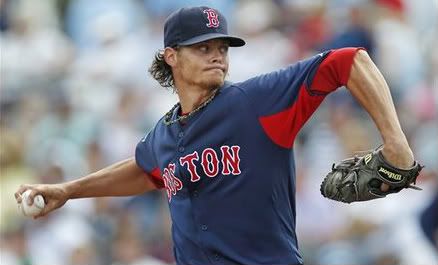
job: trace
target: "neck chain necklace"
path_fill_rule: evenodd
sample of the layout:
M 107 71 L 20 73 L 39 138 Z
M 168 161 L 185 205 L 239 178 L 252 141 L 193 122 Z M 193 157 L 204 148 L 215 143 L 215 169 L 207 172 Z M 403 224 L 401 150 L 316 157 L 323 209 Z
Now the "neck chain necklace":
M 177 117 L 176 118 L 172 120 L 172 117 L 174 112 L 176 108 L 180 107 L 180 103 L 179 102 L 177 103 L 166 113 L 163 121 L 165 125 L 170 125 L 180 121 L 184 121 L 185 120 L 194 114 L 201 110 L 209 104 L 215 97 L 218 93 L 219 89 L 219 87 L 212 92 L 211 96 L 196 108 L 188 113 L 183 115 L 177 115 Z

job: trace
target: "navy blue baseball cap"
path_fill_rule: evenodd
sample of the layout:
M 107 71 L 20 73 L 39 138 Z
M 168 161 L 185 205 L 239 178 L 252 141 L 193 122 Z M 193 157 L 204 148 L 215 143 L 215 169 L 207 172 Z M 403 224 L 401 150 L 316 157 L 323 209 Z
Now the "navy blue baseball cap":
M 220 38 L 228 40 L 231 47 L 239 47 L 245 45 L 245 41 L 243 39 L 233 36 L 228 35 L 227 24 L 225 17 L 220 12 L 215 9 L 203 6 L 199 7 L 182 8 L 174 12 L 166 19 L 164 27 L 164 47 L 170 47 L 191 45 L 194 44 L 212 39 Z

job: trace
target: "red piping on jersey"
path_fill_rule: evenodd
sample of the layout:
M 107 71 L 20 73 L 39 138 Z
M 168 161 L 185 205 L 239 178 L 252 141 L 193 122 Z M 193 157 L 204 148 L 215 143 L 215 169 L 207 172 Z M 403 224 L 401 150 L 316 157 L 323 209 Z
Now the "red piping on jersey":
M 274 143 L 285 148 L 292 148 L 295 138 L 299 131 L 305 123 L 311 116 L 321 103 L 327 94 L 347 84 L 352 66 L 354 57 L 357 51 L 363 48 L 341 48 L 343 49 L 334 50 L 325 58 L 319 66 L 317 71 L 311 82 L 311 87 L 307 87 L 304 83 L 300 88 L 297 98 L 291 106 L 284 110 L 274 114 L 260 117 L 259 120 L 265 132 Z
M 158 189 L 166 187 L 165 186 L 162 177 L 161 177 L 162 175 L 160 170 L 159 167 L 155 167 L 149 174 L 146 174 L 153 183 Z

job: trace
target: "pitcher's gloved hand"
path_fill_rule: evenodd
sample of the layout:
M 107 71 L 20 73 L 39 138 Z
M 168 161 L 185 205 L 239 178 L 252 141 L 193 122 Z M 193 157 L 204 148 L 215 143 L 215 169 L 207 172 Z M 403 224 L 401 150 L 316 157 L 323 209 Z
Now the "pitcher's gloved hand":
M 393 166 L 386 161 L 379 148 L 363 156 L 357 156 L 343 160 L 338 164 L 333 164 L 331 172 L 327 174 L 321 185 L 320 191 L 324 197 L 342 202 L 349 203 L 356 201 L 363 201 L 382 198 L 391 193 L 396 193 L 405 188 L 422 189 L 414 185 L 419 174 L 423 167 L 415 160 L 413 167 L 406 169 L 400 169 Z M 383 183 L 390 187 L 381 190 Z

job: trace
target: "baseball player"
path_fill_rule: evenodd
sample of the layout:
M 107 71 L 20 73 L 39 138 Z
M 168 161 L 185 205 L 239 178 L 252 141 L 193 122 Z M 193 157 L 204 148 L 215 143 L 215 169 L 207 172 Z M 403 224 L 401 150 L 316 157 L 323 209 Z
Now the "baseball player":
M 382 136 L 383 147 L 361 158 L 353 158 L 348 165 L 334 167 L 321 186 L 323 195 L 332 199 L 347 202 L 378 198 L 411 186 L 420 168 L 416 162 L 398 120 L 388 87 L 384 79 L 365 51 L 360 48 L 346 48 L 324 52 L 271 73 L 260 75 L 240 83 L 225 82 L 229 64 L 228 48 L 244 46 L 246 41 L 228 34 L 226 18 L 218 11 L 205 6 L 181 9 L 168 16 L 164 26 L 164 49 L 158 52 L 150 69 L 152 75 L 163 87 L 173 87 L 180 101 L 167 112 L 138 144 L 133 157 L 73 181 L 59 184 L 22 185 L 15 194 L 17 201 L 21 202 L 20 196 L 26 189 L 32 189 L 31 198 L 42 193 L 47 204 L 39 218 L 60 207 L 70 199 L 89 197 L 138 195 L 156 189 L 165 189 L 171 215 L 174 253 L 177 264 L 207 265 L 211 264 L 304 264 L 299 252 L 295 228 L 295 181 L 293 145 L 297 133 L 327 95 L 338 87 L 345 86 L 371 116 Z

